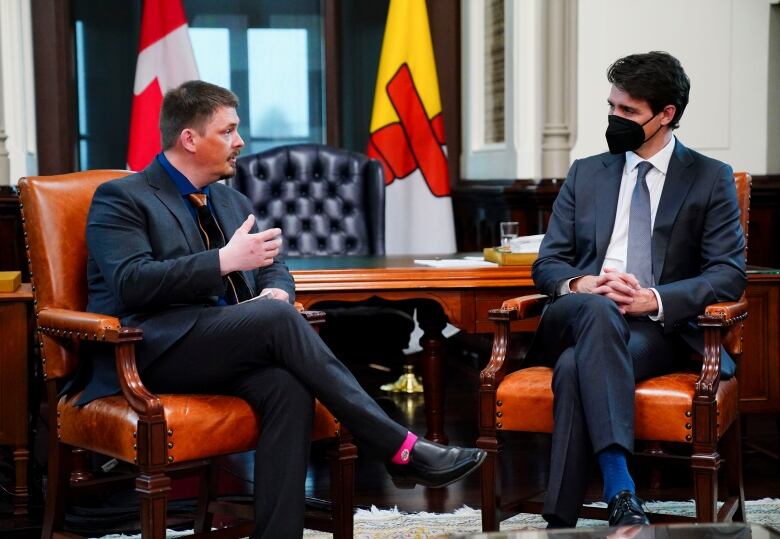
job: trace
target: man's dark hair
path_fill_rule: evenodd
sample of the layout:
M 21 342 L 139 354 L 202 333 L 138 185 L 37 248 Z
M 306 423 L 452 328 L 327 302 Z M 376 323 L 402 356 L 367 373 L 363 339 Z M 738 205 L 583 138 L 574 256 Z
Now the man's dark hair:
M 675 105 L 676 113 L 669 125 L 673 129 L 678 128 L 680 119 L 689 101 L 690 81 L 678 60 L 667 52 L 653 51 L 648 53 L 630 55 L 619 59 L 610 66 L 607 72 L 609 82 L 635 99 L 643 99 L 648 102 L 654 114 L 658 114 L 668 105 Z
M 237 108 L 239 102 L 237 96 L 231 91 L 216 85 L 198 80 L 193 80 L 183 83 L 178 87 L 170 90 L 165 94 L 160 112 L 159 125 L 161 133 L 162 149 L 167 150 L 174 146 L 182 131 L 186 128 L 191 128 L 201 132 L 205 124 L 219 107 Z

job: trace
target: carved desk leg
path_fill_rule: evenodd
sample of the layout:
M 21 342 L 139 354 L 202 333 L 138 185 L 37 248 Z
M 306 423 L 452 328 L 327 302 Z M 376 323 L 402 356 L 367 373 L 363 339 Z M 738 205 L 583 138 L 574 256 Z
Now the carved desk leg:
M 427 429 L 426 438 L 437 443 L 448 444 L 448 439 L 444 431 L 444 414 L 445 392 L 443 377 L 443 367 L 444 355 L 443 351 L 444 339 L 442 332 L 446 325 L 447 319 L 441 307 L 437 303 L 422 302 L 418 305 L 417 312 L 418 321 L 424 333 L 420 340 L 420 344 L 423 348 L 422 357 L 422 370 Z

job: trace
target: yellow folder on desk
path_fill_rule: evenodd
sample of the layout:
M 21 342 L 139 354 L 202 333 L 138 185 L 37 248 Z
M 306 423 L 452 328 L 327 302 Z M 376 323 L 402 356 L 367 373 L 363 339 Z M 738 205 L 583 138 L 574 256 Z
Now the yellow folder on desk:
M 0 292 L 13 292 L 17 290 L 21 284 L 21 271 L 0 271 Z
M 500 265 L 532 265 L 538 256 L 538 253 L 514 253 L 502 251 L 497 247 L 489 247 L 483 249 L 484 260 L 496 263 Z

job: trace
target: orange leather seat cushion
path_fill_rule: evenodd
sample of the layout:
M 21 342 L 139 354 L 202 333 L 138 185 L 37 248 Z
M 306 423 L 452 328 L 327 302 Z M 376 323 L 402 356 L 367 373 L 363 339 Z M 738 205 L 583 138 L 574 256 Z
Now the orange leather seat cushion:
M 160 395 L 169 432 L 168 457 L 173 457 L 173 462 L 180 462 L 255 449 L 258 437 L 258 422 L 253 411 L 247 402 L 237 397 L 210 395 L 167 394 Z M 123 397 L 119 395 L 97 399 L 82 407 L 73 406 L 79 395 L 61 398 L 58 403 L 58 434 L 62 442 L 98 452 L 131 463 L 136 459 L 135 438 L 138 417 Z M 339 426 L 332 414 L 316 400 L 312 440 L 336 436 Z
M 635 404 L 635 439 L 677 442 L 691 442 L 692 404 L 697 373 L 674 373 L 645 380 L 637 384 Z M 553 419 L 552 369 L 548 367 L 530 367 L 508 374 L 498 387 L 496 404 L 497 426 L 499 430 L 552 433 Z M 736 378 L 720 382 L 716 398 L 718 415 L 718 438 L 722 435 L 736 417 L 737 403 L 737 387 Z

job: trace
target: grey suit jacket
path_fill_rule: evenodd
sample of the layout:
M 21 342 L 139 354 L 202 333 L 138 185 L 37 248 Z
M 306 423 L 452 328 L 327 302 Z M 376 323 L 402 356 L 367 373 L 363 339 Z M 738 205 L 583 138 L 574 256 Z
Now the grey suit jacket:
M 664 327 L 666 332 L 677 332 L 695 351 L 703 352 L 703 336 L 695 321 L 707 304 L 738 299 L 746 287 L 744 235 L 739 222 L 739 210 L 731 167 L 687 148 L 678 139 L 669 165 L 655 220 L 652 238 L 653 273 L 664 310 Z M 574 162 L 553 207 L 553 212 L 532 273 L 536 288 L 554 299 L 563 280 L 587 274 L 599 274 L 613 230 L 625 156 L 605 153 Z M 726 354 L 721 365 L 724 378 L 733 375 L 736 366 Z
M 137 346 L 136 361 L 141 371 L 191 330 L 201 310 L 216 306 L 219 297 L 225 294 L 225 284 L 220 272 L 217 250 L 206 250 L 195 221 L 173 182 L 160 164 L 155 160 L 144 171 L 102 184 L 95 193 L 88 216 L 86 235 L 89 254 L 87 267 L 88 289 L 88 311 L 118 316 L 124 325 L 143 329 L 145 339 Z M 93 344 L 82 351 L 84 367 L 81 378 L 86 387 L 80 401 L 85 402 L 120 391 L 111 350 Z M 216 183 L 210 186 L 211 207 L 228 239 L 252 211 L 250 202 L 245 196 L 229 187 Z M 270 266 L 243 274 L 255 294 L 267 287 L 284 289 L 294 301 L 294 283 L 285 264 L 279 258 Z

